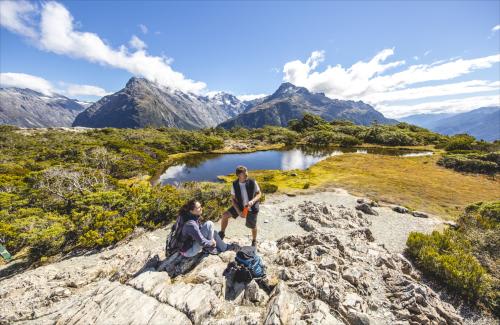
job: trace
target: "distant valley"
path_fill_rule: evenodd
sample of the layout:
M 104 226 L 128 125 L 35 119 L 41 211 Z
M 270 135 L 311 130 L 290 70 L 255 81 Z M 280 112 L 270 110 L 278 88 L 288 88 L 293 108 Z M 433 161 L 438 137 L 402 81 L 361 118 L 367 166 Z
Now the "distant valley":
M 500 140 L 500 107 L 483 107 L 468 112 L 456 114 L 421 114 L 408 116 L 400 119 L 399 120 L 426 128 L 439 133 L 447 135 L 451 135 L 465 133 L 472 135 L 478 139 L 482 139 L 488 141 Z

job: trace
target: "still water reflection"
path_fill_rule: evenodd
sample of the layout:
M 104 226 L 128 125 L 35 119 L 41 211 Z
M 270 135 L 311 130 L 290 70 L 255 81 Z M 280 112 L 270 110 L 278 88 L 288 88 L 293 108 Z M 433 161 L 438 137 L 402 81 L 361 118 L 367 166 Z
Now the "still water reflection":
M 345 148 L 313 149 L 302 147 L 283 150 L 260 151 L 251 153 L 231 154 L 200 154 L 194 155 L 179 161 L 174 165 L 166 169 L 159 179 L 161 184 L 174 184 L 189 181 L 217 181 L 217 175 L 223 175 L 232 174 L 237 165 L 244 165 L 251 170 L 258 170 L 262 169 L 273 170 L 282 170 L 305 169 L 329 157 L 346 153 L 369 154 L 380 154 L 407 157 L 411 156 L 432 155 L 432 152 L 422 151 L 381 148 Z

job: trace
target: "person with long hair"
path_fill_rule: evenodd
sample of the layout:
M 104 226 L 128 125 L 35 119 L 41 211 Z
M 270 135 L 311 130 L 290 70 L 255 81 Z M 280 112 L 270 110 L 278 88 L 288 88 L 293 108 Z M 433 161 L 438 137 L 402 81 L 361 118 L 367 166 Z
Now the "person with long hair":
M 182 206 L 178 214 L 183 218 L 182 239 L 182 245 L 179 253 L 186 257 L 192 257 L 203 251 L 210 254 L 217 254 L 229 250 L 236 250 L 238 246 L 237 244 L 228 244 L 223 241 L 214 229 L 214 225 L 212 221 L 207 221 L 201 224 L 202 207 L 201 203 L 194 199 L 192 199 Z

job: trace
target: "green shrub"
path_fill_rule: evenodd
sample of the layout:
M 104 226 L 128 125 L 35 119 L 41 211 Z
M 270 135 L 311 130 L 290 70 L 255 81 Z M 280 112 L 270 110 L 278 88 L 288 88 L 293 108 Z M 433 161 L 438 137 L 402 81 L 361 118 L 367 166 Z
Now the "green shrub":
M 274 193 L 278 190 L 278 186 L 272 183 L 264 182 L 263 182 L 258 185 L 263 193 Z
M 482 154 L 477 154 L 474 153 L 470 154 L 449 154 L 445 155 L 438 160 L 437 164 L 447 168 L 453 169 L 457 171 L 466 172 L 486 174 L 494 174 L 500 171 L 500 165 L 497 161 L 498 157 L 498 153 Z
M 407 240 L 408 252 L 411 257 L 417 260 L 418 265 L 428 272 L 439 278 L 451 287 L 471 299 L 476 299 L 484 294 L 485 270 L 470 252 L 470 244 L 464 239 L 454 233 L 453 230 L 445 230 L 444 234 L 436 231 L 429 235 L 413 232 L 409 236 Z
M 58 253 L 65 242 L 66 236 L 74 227 L 71 221 L 65 217 L 54 212 L 45 213 L 41 208 L 22 208 L 12 213 L 0 212 L 0 238 L 4 239 L 7 247 L 13 255 L 25 247 L 30 247 L 30 254 L 34 257 L 40 256 L 44 253 L 53 254 Z
M 314 131 L 310 132 L 306 138 L 306 144 L 313 146 L 322 147 L 334 145 L 339 144 L 342 140 L 346 136 L 342 134 L 329 131 Z
M 493 202 L 481 202 L 469 205 L 459 219 L 457 229 L 446 229 L 443 233 L 435 231 L 430 235 L 414 232 L 410 233 L 407 242 L 407 254 L 426 272 L 441 280 L 450 288 L 457 291 L 470 300 L 478 302 L 485 306 L 498 316 L 500 315 L 500 271 L 498 267 L 500 260 L 500 201 Z
M 348 135 L 344 135 L 341 139 L 340 142 L 340 146 L 345 147 L 352 147 L 357 145 L 361 145 L 363 143 L 359 139 L 353 136 Z
M 417 140 L 412 137 L 403 131 L 392 129 L 385 127 L 373 126 L 365 133 L 364 138 L 365 142 L 370 143 L 392 146 L 412 146 L 418 144 Z
M 461 150 L 472 150 L 473 148 L 473 143 L 475 142 L 475 138 L 471 136 L 464 134 L 460 134 L 462 135 L 456 135 L 450 138 L 450 139 L 446 145 L 445 148 L 446 151 Z
M 328 125 L 329 124 L 325 120 L 318 116 L 313 114 L 305 113 L 302 118 L 303 119 L 297 120 L 293 120 L 289 121 L 288 128 L 289 128 L 294 131 L 299 132 L 303 132 L 308 130 L 312 128 L 324 125 Z

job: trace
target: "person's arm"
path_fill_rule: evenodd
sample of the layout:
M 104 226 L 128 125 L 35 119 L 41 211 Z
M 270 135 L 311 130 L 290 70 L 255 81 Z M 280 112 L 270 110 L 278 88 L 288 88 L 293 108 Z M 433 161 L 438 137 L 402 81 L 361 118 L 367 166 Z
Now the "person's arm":
M 256 181 L 255 182 L 255 187 L 256 185 L 255 192 L 256 194 L 253 199 L 249 201 L 249 206 L 253 206 L 261 197 L 261 192 L 259 187 Z
M 249 206 L 253 206 L 261 197 L 261 193 L 260 191 L 256 193 L 255 197 L 251 200 L 249 202 Z
M 214 241 L 210 240 L 209 240 L 203 236 L 197 223 L 192 223 L 190 222 L 185 225 L 186 229 L 186 234 L 190 236 L 203 247 L 210 247 L 214 246 Z

